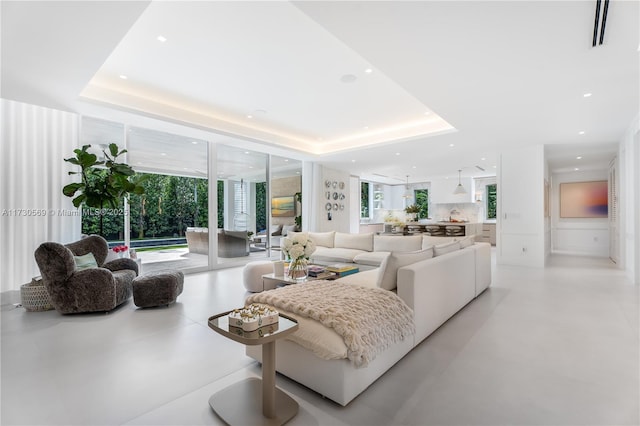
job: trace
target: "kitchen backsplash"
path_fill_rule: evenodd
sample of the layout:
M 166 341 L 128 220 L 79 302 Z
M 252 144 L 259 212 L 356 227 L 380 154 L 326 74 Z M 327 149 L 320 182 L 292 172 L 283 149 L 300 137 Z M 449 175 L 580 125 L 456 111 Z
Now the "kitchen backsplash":
M 436 221 L 449 220 L 450 217 L 459 220 L 465 220 L 471 222 L 475 222 L 482 221 L 484 217 L 484 212 L 483 203 L 456 203 L 452 204 L 432 204 L 430 215 L 432 219 Z

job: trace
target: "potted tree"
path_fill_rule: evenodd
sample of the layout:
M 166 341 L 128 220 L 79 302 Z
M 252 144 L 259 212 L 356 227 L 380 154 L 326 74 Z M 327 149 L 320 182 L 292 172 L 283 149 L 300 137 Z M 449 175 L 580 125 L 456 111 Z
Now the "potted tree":
M 406 206 L 405 211 L 407 219 L 411 221 L 415 221 L 420 210 L 419 206 L 416 204 Z
M 120 150 L 114 142 L 108 145 L 109 152 L 103 151 L 105 161 L 98 161 L 98 156 L 88 151 L 91 145 L 85 145 L 80 149 L 74 149 L 75 156 L 63 160 L 80 167 L 80 172 L 69 172 L 70 175 L 79 174 L 81 178 L 81 182 L 74 182 L 63 187 L 62 192 L 66 197 L 74 197 L 72 201 L 74 206 L 78 208 L 83 205 L 90 208 L 99 209 L 95 213 L 99 215 L 100 221 L 100 234 L 103 235 L 103 221 L 106 208 L 116 209 L 121 205 L 122 199 L 132 193 L 139 195 L 145 193 L 142 184 L 144 178 L 136 175 L 134 170 L 127 164 L 117 162 L 118 157 L 128 151 Z

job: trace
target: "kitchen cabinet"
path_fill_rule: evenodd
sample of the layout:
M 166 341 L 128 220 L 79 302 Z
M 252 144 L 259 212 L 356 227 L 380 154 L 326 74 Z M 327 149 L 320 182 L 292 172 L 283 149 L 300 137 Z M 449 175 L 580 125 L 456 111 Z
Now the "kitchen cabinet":
M 482 228 L 482 232 L 480 235 L 481 237 L 479 241 L 488 242 L 492 245 L 496 245 L 496 223 L 481 223 Z

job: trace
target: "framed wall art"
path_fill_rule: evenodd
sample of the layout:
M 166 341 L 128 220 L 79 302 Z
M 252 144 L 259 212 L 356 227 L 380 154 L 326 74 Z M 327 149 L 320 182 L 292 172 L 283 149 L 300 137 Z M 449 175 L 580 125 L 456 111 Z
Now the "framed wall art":
M 608 185 L 607 181 L 593 181 L 589 182 L 560 183 L 560 218 L 608 218 Z

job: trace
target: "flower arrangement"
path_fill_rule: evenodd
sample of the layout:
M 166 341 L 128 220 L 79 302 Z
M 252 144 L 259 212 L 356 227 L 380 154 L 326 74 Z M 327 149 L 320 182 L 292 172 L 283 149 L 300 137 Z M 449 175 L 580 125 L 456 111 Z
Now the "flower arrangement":
M 290 261 L 289 270 L 289 276 L 293 279 L 302 279 L 306 278 L 306 269 L 308 262 L 309 256 L 315 251 L 316 247 L 315 243 L 310 239 L 306 233 L 297 233 L 284 238 L 282 244 L 282 251 Z
M 128 246 L 124 245 L 119 245 L 121 246 L 114 246 L 112 249 L 115 253 L 119 255 L 119 257 L 124 257 L 125 253 L 129 252 L 128 251 Z

